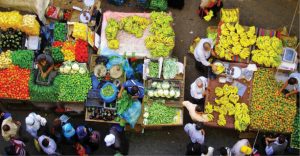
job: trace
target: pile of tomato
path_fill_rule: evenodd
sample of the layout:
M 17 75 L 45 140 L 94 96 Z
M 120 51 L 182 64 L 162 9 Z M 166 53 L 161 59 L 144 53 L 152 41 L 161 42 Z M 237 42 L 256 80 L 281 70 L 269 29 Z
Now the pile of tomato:
M 30 98 L 29 89 L 29 85 L 28 85 L 30 77 L 30 70 L 28 69 L 21 68 L 17 66 L 10 66 L 12 67 L 6 69 L 0 70 L 0 78 L 1 76 L 0 83 L 0 98 L 18 99 L 23 100 L 27 100 Z
M 75 59 L 78 63 L 79 62 L 83 63 L 88 62 L 88 44 L 87 42 L 80 39 L 78 39 L 77 41 L 76 39 L 75 48 Z

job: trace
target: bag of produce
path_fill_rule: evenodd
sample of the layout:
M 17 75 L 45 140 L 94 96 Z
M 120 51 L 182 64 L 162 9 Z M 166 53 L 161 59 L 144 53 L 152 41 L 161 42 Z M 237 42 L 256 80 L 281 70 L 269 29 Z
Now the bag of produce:
M 115 100 L 116 98 L 118 89 L 117 88 L 113 83 L 107 82 L 107 83 L 103 85 L 100 91 L 100 95 L 104 102 L 110 103 L 111 102 Z
M 121 117 L 125 120 L 130 124 L 131 128 L 135 128 L 134 127 L 139 118 L 141 114 L 141 102 L 139 100 L 135 100 L 137 101 L 134 101 L 132 105 L 127 110 L 121 114 Z
M 36 16 L 34 15 L 24 15 L 23 18 L 21 30 L 27 34 L 27 35 L 32 36 L 38 36 L 40 33 L 40 26 L 37 20 L 36 21 Z

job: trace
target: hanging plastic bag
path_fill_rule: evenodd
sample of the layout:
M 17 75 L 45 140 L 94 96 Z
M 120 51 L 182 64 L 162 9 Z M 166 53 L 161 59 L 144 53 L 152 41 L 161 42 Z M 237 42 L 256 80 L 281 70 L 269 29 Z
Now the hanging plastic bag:
M 117 65 L 122 65 L 123 68 L 126 74 L 127 79 L 128 78 L 132 78 L 134 74 L 134 72 L 132 68 L 129 64 L 128 60 L 126 59 L 125 58 L 114 51 L 110 49 L 106 48 L 105 49 L 101 51 L 101 55 L 108 57 L 109 61 L 106 65 L 107 69 L 110 69 L 112 66 Z
M 121 114 L 121 117 L 128 122 L 131 127 L 131 128 L 135 128 L 134 127 L 139 118 L 141 114 L 141 102 L 139 100 L 135 100 L 137 101 L 134 101 L 132 105 L 127 110 Z

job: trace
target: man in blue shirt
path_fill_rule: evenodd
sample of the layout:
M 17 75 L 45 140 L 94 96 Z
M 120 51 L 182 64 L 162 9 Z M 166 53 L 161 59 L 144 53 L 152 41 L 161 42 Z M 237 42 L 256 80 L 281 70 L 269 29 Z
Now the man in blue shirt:
M 142 100 L 144 96 L 144 89 L 143 84 L 135 80 L 126 80 L 128 81 L 124 82 L 118 95 L 118 98 L 121 98 L 122 94 L 122 91 L 123 93 L 124 89 L 126 89 L 128 94 L 132 95 L 133 100 L 134 99 L 137 99 Z
M 288 143 L 285 136 L 283 135 L 278 136 L 280 137 L 274 138 L 265 138 L 266 145 L 267 145 L 265 149 L 266 154 L 269 155 L 283 155 L 284 153 Z

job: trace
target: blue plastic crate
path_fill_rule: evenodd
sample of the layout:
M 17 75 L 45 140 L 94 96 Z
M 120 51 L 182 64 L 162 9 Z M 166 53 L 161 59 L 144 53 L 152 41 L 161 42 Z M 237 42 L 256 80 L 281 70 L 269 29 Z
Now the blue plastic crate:
M 149 5 L 149 0 L 138 0 L 136 1 L 138 6 L 147 8 Z
M 100 99 L 100 93 L 99 95 L 100 91 L 99 89 L 90 89 L 88 92 L 88 98 L 96 99 Z

